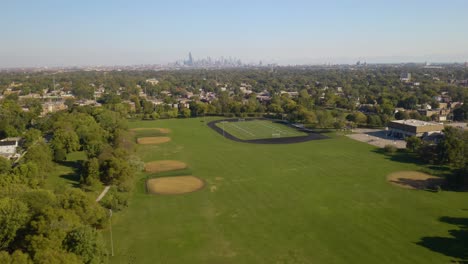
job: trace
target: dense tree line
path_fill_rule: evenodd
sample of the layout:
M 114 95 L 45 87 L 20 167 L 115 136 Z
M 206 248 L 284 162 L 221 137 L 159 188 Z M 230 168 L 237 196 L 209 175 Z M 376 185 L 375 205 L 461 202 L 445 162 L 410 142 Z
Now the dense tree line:
M 0 104 L 5 107 L 1 108 L 6 118 L 2 120 L 0 131 L 3 135 L 23 137 L 23 157 L 15 163 L 0 156 L 0 223 L 2 227 L 0 233 L 0 263 L 106 263 L 108 254 L 99 230 L 106 228 L 108 216 L 107 208 L 120 211 L 127 203 L 128 192 L 133 188 L 135 170 L 141 170 L 142 164 L 134 154 L 133 138 L 126 128 L 126 117 L 108 108 L 76 107 L 49 115 L 43 118 L 22 111 L 15 100 L 4 99 Z M 81 165 L 81 188 L 57 188 L 49 189 L 45 184 L 48 177 L 56 168 L 56 162 L 66 161 L 68 154 L 75 151 L 85 151 L 87 158 Z M 100 204 L 95 202 L 93 195 L 87 195 L 88 191 L 101 190 L 103 185 L 113 185 L 112 191 Z
M 103 72 L 85 71 L 25 73 L 0 73 L 0 92 L 14 83 L 23 85 L 12 87 L 26 94 L 31 92 L 42 93 L 59 88 L 66 92 L 71 92 L 79 99 L 92 99 L 97 88 L 104 87 L 106 92 L 99 102 L 113 106 L 112 110 L 125 114 L 134 114 L 138 117 L 150 119 L 197 116 L 208 114 L 222 114 L 242 116 L 272 113 L 292 121 L 298 121 L 319 126 L 338 126 L 347 121 L 355 125 L 382 126 L 392 119 L 412 118 L 430 121 L 430 117 L 421 116 L 418 112 L 398 112 L 395 117 L 395 108 L 416 109 L 417 105 L 428 104 L 435 108 L 439 105 L 435 97 L 443 93 L 450 97 L 454 101 L 463 102 L 468 99 L 468 89 L 457 85 L 454 80 L 468 79 L 468 72 L 460 65 L 446 65 L 443 69 L 424 68 L 419 65 L 370 65 L 363 67 L 286 67 L 214 70 L 142 71 L 115 71 Z M 358 105 L 367 118 L 366 122 L 355 123 L 352 116 L 337 117 L 335 112 L 333 121 L 328 123 L 326 109 L 341 109 L 355 115 Z M 454 120 L 466 120 L 468 115 L 466 105 L 454 110 L 453 115 Z M 189 93 L 193 94 L 190 108 L 177 104 L 177 97 L 187 97 Z M 208 103 L 200 98 L 202 92 L 212 92 L 216 94 L 217 99 Z M 140 95 L 141 91 L 160 100 L 164 103 L 156 106 Z M 402 72 L 411 72 L 413 82 L 409 83 L 401 82 L 399 77 Z M 268 101 L 257 101 L 255 96 L 265 91 L 273 97 Z M 15 124 L 3 130 L 14 135 L 18 129 L 22 131 L 22 124 Z M 286 98 L 280 91 L 299 92 L 298 98 Z M 134 110 L 121 103 L 124 99 L 134 103 Z M 240 90 L 241 86 L 249 87 L 253 94 L 245 94 Z M 155 78 L 160 82 L 155 85 L 145 80 L 151 78 Z M 317 116 L 321 119 L 327 122 L 317 122 Z M 67 100 L 67 104 L 72 105 L 73 100 Z M 0 127 L 6 126 L 0 122 Z M 55 80 L 56 87 L 52 87 Z

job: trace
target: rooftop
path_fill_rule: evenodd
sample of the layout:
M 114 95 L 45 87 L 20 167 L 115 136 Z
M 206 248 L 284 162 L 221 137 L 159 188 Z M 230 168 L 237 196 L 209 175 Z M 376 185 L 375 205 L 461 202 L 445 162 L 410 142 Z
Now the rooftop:
M 1 139 L 0 141 L 3 141 L 1 142 L 6 141 L 18 141 L 22 138 L 18 137 L 7 137 L 9 138 Z
M 424 121 L 412 119 L 409 119 L 405 120 L 395 120 L 391 122 L 402 124 L 419 127 L 428 126 L 436 125 L 440 125 L 439 123 L 433 122 Z

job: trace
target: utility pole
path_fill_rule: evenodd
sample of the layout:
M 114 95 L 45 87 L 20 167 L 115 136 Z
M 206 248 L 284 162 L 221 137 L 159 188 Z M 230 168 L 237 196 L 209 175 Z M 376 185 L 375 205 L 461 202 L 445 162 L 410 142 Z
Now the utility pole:
M 110 230 L 111 246 L 111 256 L 114 256 L 114 248 L 113 241 L 112 226 L 111 218 L 112 216 L 112 209 L 109 209 L 109 214 L 110 212 L 109 217 Z

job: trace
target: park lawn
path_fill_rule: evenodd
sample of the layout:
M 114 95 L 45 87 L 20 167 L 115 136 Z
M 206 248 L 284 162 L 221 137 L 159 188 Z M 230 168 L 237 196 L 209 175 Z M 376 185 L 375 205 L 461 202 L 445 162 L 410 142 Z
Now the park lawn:
M 47 178 L 45 183 L 47 188 L 51 189 L 67 187 L 76 187 L 79 185 L 80 175 L 80 163 L 87 159 L 86 153 L 83 151 L 78 151 L 67 154 L 67 160 L 62 162 L 55 163 L 55 168 L 51 174 Z
M 80 188 L 80 179 L 81 169 L 80 164 L 87 159 L 86 153 L 83 151 L 78 151 L 67 154 L 67 160 L 59 163 L 55 163 L 55 168 L 51 174 L 47 178 L 45 182 L 45 187 L 52 190 L 57 189 L 70 188 L 68 187 L 76 188 Z M 95 200 L 102 191 L 104 187 L 101 183 L 101 185 L 92 187 L 95 189 L 87 189 L 86 194 Z
M 333 136 L 329 139 L 282 145 L 261 145 L 240 143 L 224 138 L 199 119 L 130 122 L 130 127 L 170 127 L 172 141 L 164 144 L 139 146 L 138 154 L 145 161 L 163 159 L 180 160 L 190 165 L 190 173 L 203 179 L 207 186 L 201 191 L 184 195 L 149 195 L 145 193 L 144 181 L 147 175 L 141 173 L 129 207 L 113 216 L 113 238 L 116 256 L 110 258 L 111 263 L 446 263 L 466 255 L 461 245 L 457 251 L 453 243 L 463 243 L 448 232 L 459 228 L 449 223 L 468 216 L 466 204 L 468 194 L 444 191 L 439 193 L 401 189 L 386 182 L 386 175 L 394 171 L 427 169 L 405 161 L 397 161 L 378 152 L 375 147 L 341 136 Z M 108 232 L 104 231 L 106 242 L 110 239 Z
M 240 139 L 245 140 L 261 139 L 272 138 L 306 136 L 307 134 L 296 129 L 286 126 L 286 125 L 266 120 L 246 120 L 248 121 L 230 122 L 222 122 L 215 124 L 226 132 Z

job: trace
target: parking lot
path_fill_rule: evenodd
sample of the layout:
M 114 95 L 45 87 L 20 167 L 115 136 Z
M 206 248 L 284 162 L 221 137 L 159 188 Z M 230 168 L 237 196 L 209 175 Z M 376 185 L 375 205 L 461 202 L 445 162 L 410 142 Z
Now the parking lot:
M 373 145 L 379 147 L 383 147 L 386 145 L 393 145 L 398 148 L 402 149 L 406 147 L 406 143 L 404 140 L 391 137 L 387 136 L 387 131 L 379 129 L 353 129 L 351 134 L 346 135 L 353 139 Z

